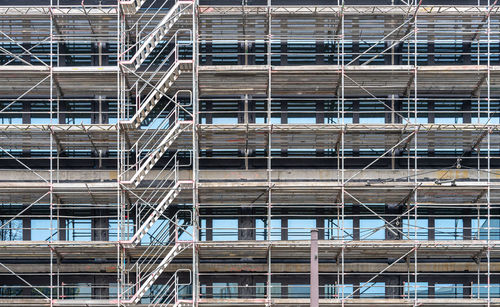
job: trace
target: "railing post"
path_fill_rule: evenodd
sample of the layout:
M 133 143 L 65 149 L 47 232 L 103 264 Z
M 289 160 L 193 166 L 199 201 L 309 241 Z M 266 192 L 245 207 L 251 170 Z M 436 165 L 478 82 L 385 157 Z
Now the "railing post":
M 179 181 L 179 166 L 177 162 L 177 151 L 175 154 L 175 162 L 174 160 L 175 166 L 175 183 L 176 185 Z
M 178 96 L 178 92 L 177 94 L 176 92 L 174 101 L 175 105 L 174 104 L 175 111 L 174 109 L 175 115 L 174 113 L 175 118 L 174 119 L 174 123 L 177 123 L 179 119 L 179 109 L 178 105 L 179 107 Z
M 174 226 L 175 242 L 176 244 L 178 241 L 178 223 L 179 225 L 178 218 L 178 212 L 175 216 L 174 222 Z
M 136 280 L 135 284 L 136 290 L 135 292 L 137 293 L 139 291 L 140 287 L 140 275 L 139 264 L 137 264 L 136 269 Z
M 138 142 L 136 142 L 135 147 L 135 153 L 136 151 L 135 158 L 135 171 L 137 172 L 139 170 L 139 166 L 140 156 L 139 146 Z
M 175 56 L 174 58 L 175 60 L 174 64 L 177 63 L 177 62 L 179 58 L 178 54 L 179 52 L 178 39 L 177 32 L 173 35 L 175 35 L 174 41 L 175 47 Z
M 175 274 L 174 281 L 174 307 L 177 304 L 178 300 L 178 277 L 177 272 L 173 273 Z

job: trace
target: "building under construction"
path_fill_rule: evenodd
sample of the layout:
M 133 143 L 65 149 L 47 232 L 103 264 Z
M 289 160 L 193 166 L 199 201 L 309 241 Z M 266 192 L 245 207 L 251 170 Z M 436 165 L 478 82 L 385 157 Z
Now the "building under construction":
M 496 0 L 21 0 L 0 0 L 0 306 L 467 306 L 500 306 L 500 3 Z

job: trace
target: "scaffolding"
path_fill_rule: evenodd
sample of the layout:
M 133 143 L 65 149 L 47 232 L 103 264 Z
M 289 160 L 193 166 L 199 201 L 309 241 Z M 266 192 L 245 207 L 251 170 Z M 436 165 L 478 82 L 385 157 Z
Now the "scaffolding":
M 319 306 L 500 306 L 500 180 L 500 7 L 496 0 L 431 3 L 422 0 L 396 1 L 377 0 L 365 5 L 350 1 L 288 3 L 278 0 L 229 1 L 193 0 L 48 1 L 0 5 L 0 202 L 0 306 L 310 306 L 319 294 Z M 319 289 L 310 290 L 311 232 L 318 231 Z

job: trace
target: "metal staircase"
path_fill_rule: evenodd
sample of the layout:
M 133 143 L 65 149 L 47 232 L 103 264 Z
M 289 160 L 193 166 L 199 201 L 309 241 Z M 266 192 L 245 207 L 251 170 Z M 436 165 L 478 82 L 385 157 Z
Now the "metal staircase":
M 147 0 L 121 0 L 123 1 L 119 1 L 119 3 L 122 9 L 125 14 L 135 14 L 142 6 L 146 1 Z
M 181 190 L 181 187 L 179 183 L 176 183 L 173 188 L 169 190 L 167 194 L 154 209 L 153 213 L 149 215 L 146 221 L 144 221 L 138 230 L 131 239 L 131 243 L 136 246 L 144 237 L 165 212 L 165 211 L 173 201 L 179 194 Z
M 174 89 L 174 85 L 183 72 L 191 70 L 193 61 L 181 57 L 179 47 L 183 45 L 192 46 L 193 37 L 191 29 L 179 29 L 179 19 L 185 14 L 190 14 L 195 2 L 186 0 L 157 0 L 152 2 L 145 0 L 120 0 L 120 5 L 124 14 L 142 13 L 134 16 L 135 24 L 128 29 L 131 42 L 120 55 L 120 64 L 123 71 L 136 81 L 128 84 L 127 91 L 136 111 L 119 123 L 126 136 L 128 146 L 124 153 L 124 161 L 120 177 L 121 186 L 134 195 L 136 200 L 122 212 L 125 220 L 131 217 L 135 220 L 131 237 L 120 242 L 124 249 L 145 248 L 138 259 L 128 259 L 132 266 L 123 268 L 124 281 L 120 299 L 126 305 L 135 305 L 148 295 L 145 301 L 151 306 L 182 306 L 191 301 L 180 300 L 178 296 L 178 277 L 175 273 L 166 285 L 155 285 L 155 293 L 152 287 L 176 256 L 186 249 L 192 246 L 192 239 L 185 241 L 179 240 L 179 233 L 188 233 L 187 228 L 192 226 L 192 219 L 186 224 L 180 224 L 178 214 L 186 210 L 178 210 L 174 218 L 168 215 L 169 209 L 185 185 L 193 185 L 191 180 L 180 181 L 178 152 L 182 146 L 180 136 L 193 126 L 193 116 L 189 108 L 192 104 L 192 95 L 190 90 Z M 184 105 L 179 97 L 181 92 L 189 92 L 189 102 Z M 180 36 L 180 31 L 189 32 L 189 39 Z M 155 10 L 148 11 L 153 5 Z M 139 194 L 135 188 L 140 187 Z M 151 6 L 143 8 L 145 4 Z M 125 112 L 131 109 L 126 107 Z M 168 11 L 162 9 L 169 7 Z
M 188 121 L 176 121 L 174 125 L 162 132 L 163 136 L 158 140 L 153 139 L 155 148 L 148 152 L 146 156 L 136 162 L 133 166 L 135 169 L 130 180 L 123 181 L 120 183 L 127 185 L 132 185 L 136 187 L 144 180 L 146 176 L 163 156 L 182 133 L 186 129 L 191 126 L 192 122 Z M 140 156 L 144 150 L 139 149 L 136 154 L 136 155 Z
M 192 242 L 180 240 L 181 235 L 185 234 L 192 239 L 192 234 L 188 231 L 192 225 L 190 221 L 192 220 L 191 211 L 179 210 L 173 218 L 169 218 L 164 215 L 162 220 L 155 219 L 154 223 L 149 217 L 147 223 L 152 222 L 151 226 L 156 225 L 150 236 L 149 243 L 141 255 L 127 271 L 127 275 L 134 275 L 131 279 L 135 278 L 135 282 L 129 284 L 126 293 L 130 293 L 127 300 L 122 301 L 126 304 L 137 304 L 148 292 L 175 257 L 182 253 L 183 251 L 192 246 Z M 158 304 L 173 303 L 172 299 L 175 299 L 175 303 L 182 302 L 178 297 L 177 287 L 178 281 L 175 281 L 175 288 L 171 285 L 172 278 L 177 279 L 176 273 L 151 299 L 150 307 Z M 181 223 L 180 213 L 189 216 L 188 223 Z M 143 240 L 145 233 L 141 233 L 137 238 Z
M 136 129 L 140 127 L 143 121 L 147 118 L 150 113 L 171 88 L 174 83 L 179 77 L 182 72 L 190 69 L 192 64 L 192 60 L 178 60 L 176 59 L 169 69 L 163 75 L 153 89 L 141 103 L 137 111 L 130 120 L 122 121 L 120 125 L 130 129 Z
M 122 9 L 123 13 L 129 15 L 137 13 L 143 6 L 147 1 L 148 0 L 120 0 L 119 2 L 120 6 Z M 181 1 L 184 2 L 191 2 L 192 4 L 192 1 Z M 169 2 L 168 1 L 163 0 L 161 1 L 165 2 Z
M 131 300 L 133 304 L 137 304 L 159 277 L 175 257 L 188 247 L 188 245 L 181 243 L 176 243 L 170 250 L 160 263 L 147 275 L 147 280 L 143 281 L 139 289 L 134 295 Z
M 159 174 L 139 197 L 140 198 L 128 212 L 136 211 L 137 216 L 137 230 L 131 239 L 121 243 L 126 248 L 134 248 L 140 245 L 146 247 L 141 255 L 127 271 L 126 275 L 135 275 L 135 281 L 125 293 L 129 292 L 134 294 L 128 296 L 124 303 L 133 305 L 138 303 L 152 287 L 174 258 L 188 248 L 192 247 L 193 233 L 188 229 L 192 227 L 192 212 L 188 210 L 178 210 L 173 218 L 169 218 L 166 214 L 167 210 L 181 191 L 182 185 L 189 182 L 178 180 L 178 172 L 179 164 L 174 162 L 172 167 L 165 169 L 166 177 Z M 165 294 L 157 293 L 149 306 L 162 306 L 166 303 L 171 304 L 175 301 L 175 307 L 187 302 L 178 300 L 177 285 L 172 292 L 165 289 Z M 162 200 L 157 204 L 148 201 L 156 198 Z M 170 161 L 177 161 L 176 154 Z M 178 214 L 183 214 L 188 217 L 180 218 Z M 187 239 L 181 240 L 182 235 L 189 237 Z M 144 197 L 145 193 L 148 197 Z
M 183 299 L 179 297 L 179 290 L 182 290 L 182 287 L 186 287 L 192 285 L 192 280 L 190 278 L 188 283 L 181 283 L 179 280 L 179 273 L 183 272 L 188 273 L 190 277 L 192 273 L 190 269 L 181 269 L 176 271 L 174 275 L 160 288 L 157 294 L 152 297 L 151 302 L 147 307 L 166 306 L 172 305 L 174 307 L 188 306 L 192 306 L 192 301 Z
M 189 9 L 193 3 L 192 1 L 176 1 L 172 8 L 170 8 L 168 12 L 151 32 L 143 38 L 138 38 L 138 42 L 128 49 L 128 51 L 133 51 L 136 46 L 137 48 L 134 54 L 127 60 L 122 62 L 122 65 L 125 65 L 130 68 L 138 69 L 151 54 L 152 52 L 167 35 L 181 17 L 189 11 Z

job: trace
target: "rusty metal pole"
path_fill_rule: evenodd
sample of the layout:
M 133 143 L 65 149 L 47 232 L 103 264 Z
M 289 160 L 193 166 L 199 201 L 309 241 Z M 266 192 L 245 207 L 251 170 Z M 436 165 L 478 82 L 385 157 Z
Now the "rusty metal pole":
M 318 244 L 318 230 L 316 229 L 311 230 L 311 234 L 310 269 L 310 307 L 319 307 L 319 277 Z

